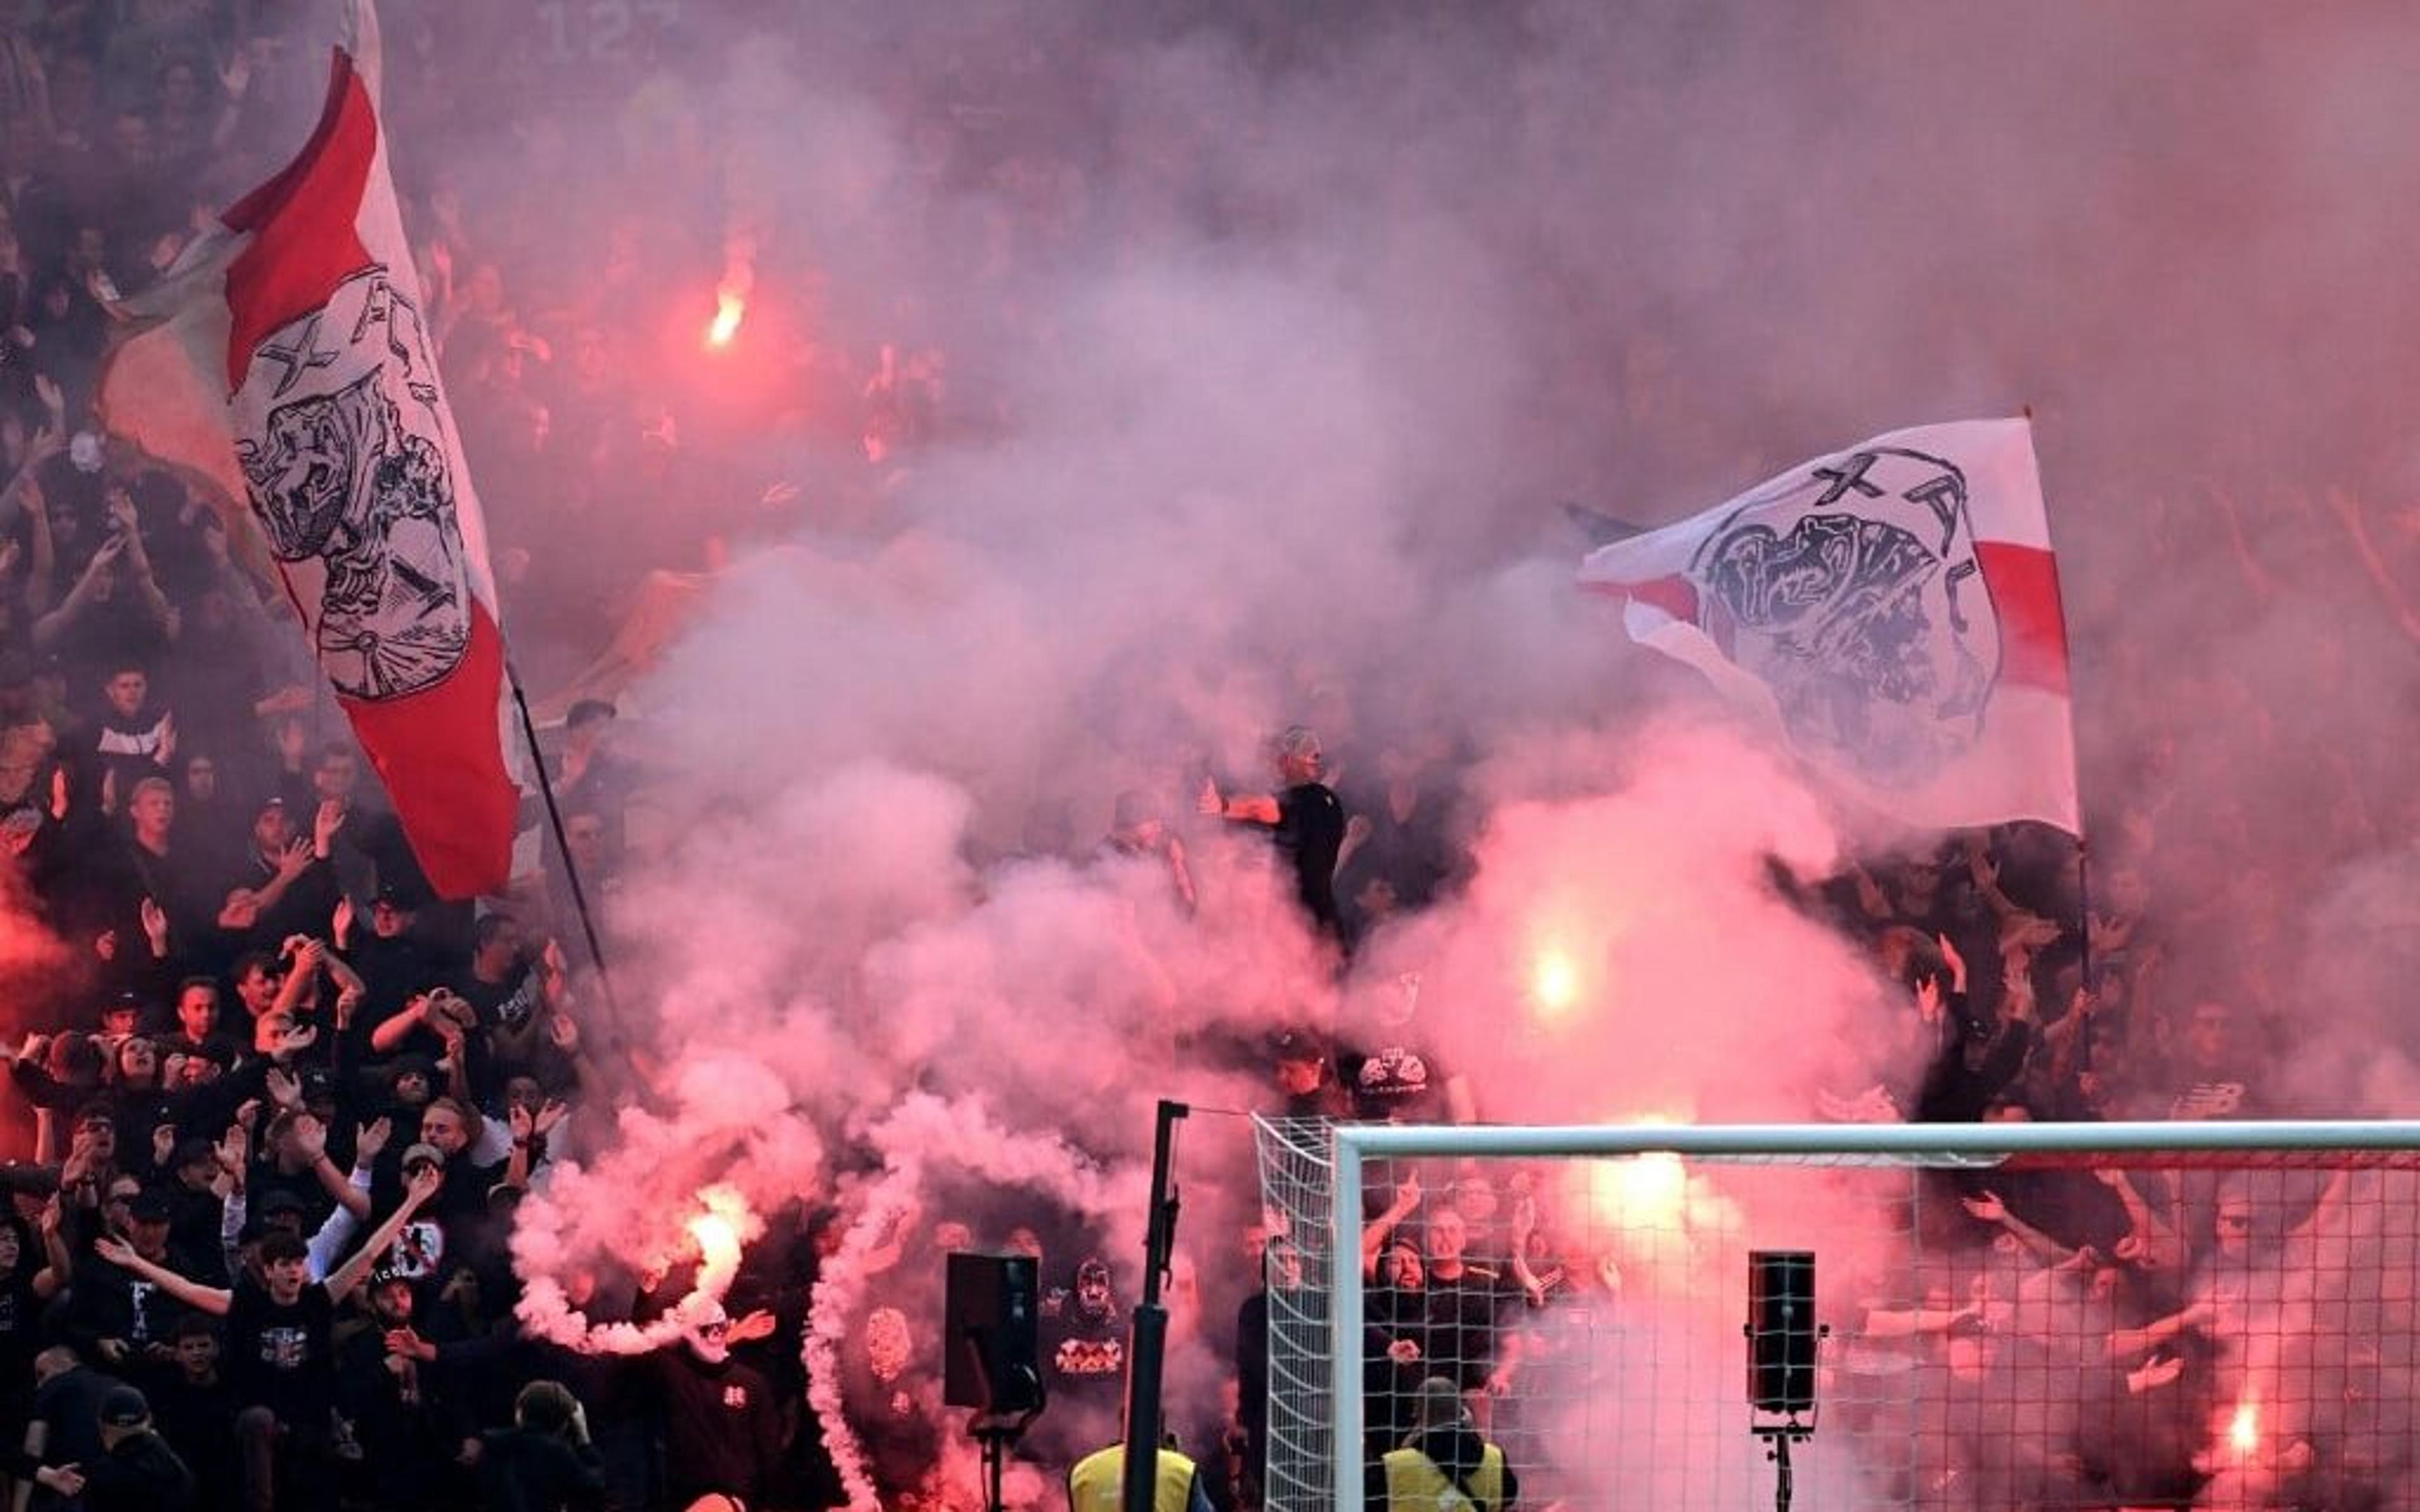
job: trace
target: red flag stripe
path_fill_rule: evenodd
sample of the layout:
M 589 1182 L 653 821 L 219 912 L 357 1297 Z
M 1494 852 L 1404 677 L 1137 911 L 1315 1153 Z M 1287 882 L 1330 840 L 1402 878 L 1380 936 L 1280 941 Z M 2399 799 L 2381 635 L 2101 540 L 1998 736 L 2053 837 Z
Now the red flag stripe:
M 2068 652 L 2055 555 L 2048 549 L 1979 539 L 1975 548 L 1999 619 L 2003 680 L 2066 696 L 2070 690 Z
M 1638 582 L 1596 581 L 1584 584 L 1591 591 L 1642 603 L 1657 609 L 1682 622 L 1694 624 L 1698 618 L 1699 601 L 1695 587 L 1682 575 L 1668 576 Z
M 287 168 L 240 201 L 223 219 L 231 229 L 256 235 L 228 266 L 225 289 L 233 322 L 227 360 L 230 394 L 241 387 L 256 349 L 271 333 L 328 302 L 338 284 L 375 261 L 355 229 L 378 144 L 378 123 L 371 100 L 345 52 L 335 52 L 329 94 L 321 117 L 303 150 Z
M 503 657 L 501 632 L 483 604 L 472 603 L 469 642 L 462 661 L 436 686 L 401 698 L 370 702 L 340 698 L 359 739 L 384 784 L 422 869 L 439 896 L 458 899 L 501 892 L 509 879 L 511 843 L 518 821 L 518 793 L 505 767 L 499 732 Z
M 2068 658 L 2055 557 L 2049 550 L 1998 542 L 1977 542 L 1977 553 L 1999 618 L 2004 679 L 2065 696 L 2069 690 Z M 1671 575 L 1640 582 L 1596 581 L 1585 585 L 1591 591 L 1649 605 L 1683 623 L 1696 624 L 1699 600 L 1685 577 Z

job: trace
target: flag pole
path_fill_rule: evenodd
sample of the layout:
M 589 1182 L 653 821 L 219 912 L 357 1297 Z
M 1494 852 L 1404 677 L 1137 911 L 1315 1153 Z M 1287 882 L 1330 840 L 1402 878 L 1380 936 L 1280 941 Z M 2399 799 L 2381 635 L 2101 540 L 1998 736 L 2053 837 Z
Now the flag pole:
M 562 858 L 584 939 L 596 966 L 602 997 L 618 1033 L 624 1020 L 577 863 L 568 849 L 560 807 L 541 752 L 532 711 L 516 671 L 507 668 L 507 679 L 557 851 Z
M 2092 915 L 2089 886 L 2089 841 L 2085 832 L 2081 800 L 2082 786 L 2079 762 L 2074 774 L 2078 796 L 2078 831 L 2075 836 L 2076 868 L 2078 880 L 2080 956 L 2080 989 L 2097 997 L 2093 971 Z M 2021 412 L 2030 431 L 2037 422 L 2036 411 L 2031 402 L 2021 404 Z M 2087 1037 L 2084 1053 L 2088 1062 L 2089 1041 Z
M 2086 837 L 2080 834 L 2076 838 L 2076 861 L 2081 916 L 2081 987 L 2087 993 L 2094 993 L 2092 923 L 2089 886 L 2089 846 Z

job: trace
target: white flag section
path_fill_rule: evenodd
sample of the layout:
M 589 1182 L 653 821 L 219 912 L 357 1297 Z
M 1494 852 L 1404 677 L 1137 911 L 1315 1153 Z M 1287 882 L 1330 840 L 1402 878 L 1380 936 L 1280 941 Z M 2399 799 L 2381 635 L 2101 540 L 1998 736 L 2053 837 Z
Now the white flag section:
M 1806 762 L 1851 795 L 1916 826 L 1957 827 L 2032 819 L 2081 834 L 2063 615 L 2028 422 L 2021 419 L 1952 423 L 1897 431 L 1795 467 L 1707 513 L 1593 551 L 1579 570 L 1584 587 L 1622 597 L 1631 638 L 1699 669 L 1727 698 L 1768 722 Z

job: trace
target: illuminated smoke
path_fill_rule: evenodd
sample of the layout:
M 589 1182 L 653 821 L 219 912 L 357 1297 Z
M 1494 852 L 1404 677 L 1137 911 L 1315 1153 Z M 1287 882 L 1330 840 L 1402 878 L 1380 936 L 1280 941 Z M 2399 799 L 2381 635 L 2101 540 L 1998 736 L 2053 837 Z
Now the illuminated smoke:
M 922 1093 L 907 1096 L 867 1136 L 885 1163 L 863 1194 L 858 1215 L 822 1268 L 810 1307 L 804 1350 L 810 1402 L 821 1419 L 827 1451 L 838 1472 L 851 1512 L 873 1512 L 880 1505 L 862 1443 L 847 1420 L 841 1380 L 842 1355 L 861 1315 L 868 1254 L 920 1205 L 927 1174 L 943 1172 L 1020 1191 L 1140 1242 L 1137 1226 L 1147 1192 L 1147 1174 L 1139 1168 L 1105 1171 L 1056 1136 L 1016 1132 L 1001 1123 L 982 1100 L 947 1101 Z
M 574 1306 L 555 1273 L 539 1273 L 529 1280 L 520 1312 L 532 1333 L 557 1344 L 587 1352 L 633 1355 L 674 1345 L 700 1318 L 721 1304 L 737 1273 L 746 1244 L 762 1235 L 764 1224 L 737 1192 L 726 1186 L 711 1186 L 696 1194 L 695 1211 L 681 1228 L 690 1242 L 685 1249 L 660 1251 L 638 1257 L 638 1270 L 658 1273 L 678 1260 L 692 1260 L 697 1268 L 692 1287 L 661 1315 L 644 1325 L 623 1321 L 595 1324 Z
M 1530 977 L 1530 998 L 1539 1020 L 1544 1023 L 1559 1021 L 1571 1011 L 1579 999 L 1580 986 L 1578 968 L 1568 954 L 1549 947 L 1541 951 L 1535 961 Z
M 660 845 L 616 904 L 673 1077 L 774 1084 L 738 1118 L 706 1095 L 609 1131 L 641 1153 L 534 1196 L 516 1254 L 539 1272 L 675 1242 L 561 1207 L 682 1214 L 728 1161 L 758 1209 L 828 1180 L 817 1125 L 853 1136 L 913 1085 L 991 1092 L 1003 1126 L 1070 1131 L 1131 1161 L 1148 1137 L 1148 1097 L 1206 1080 L 1167 1046 L 1171 1027 L 1249 1033 L 1419 969 L 1435 1026 L 1492 1119 L 1806 1118 L 1817 1088 L 1854 1094 L 1881 1072 L 1861 1057 L 1901 1008 L 1853 950 L 1772 895 L 1764 856 L 1813 876 L 1862 840 L 1769 756 L 1657 711 L 1702 704 L 1570 593 L 1565 496 L 1652 521 L 1728 495 L 1777 465 L 1892 424 L 2040 405 L 2055 526 L 2076 619 L 2089 790 L 2126 798 L 2147 733 L 2182 741 L 2163 835 L 2224 839 L 2162 902 L 2172 917 L 2324 923 L 2262 943 L 2257 976 L 2346 1006 L 2297 1042 L 2296 1107 L 2408 1105 L 2419 1080 L 2399 1059 L 2410 878 L 2399 807 L 2380 806 L 2377 856 L 2346 856 L 2302 825 L 2303 734 L 2395 771 L 2414 665 L 2324 514 L 2288 504 L 2251 533 L 2281 581 L 2248 590 L 2204 502 L 2159 504 L 2181 472 L 2323 465 L 2408 483 L 2387 397 L 2409 390 L 2392 249 L 2410 243 L 2402 80 L 2374 19 L 2230 29 L 2152 5 L 2048 29 L 2008 8 L 1545 4 L 1216 25 L 1122 47 L 1092 5 L 1043 5 L 934 23 L 892 7 L 801 45 L 730 47 L 736 144 L 727 176 L 756 201 L 708 224 L 815 227 L 814 261 L 861 346 L 927 340 L 968 372 L 972 422 L 879 481 L 880 527 L 856 535 L 817 517 L 711 582 L 707 607 L 636 694 L 676 776 Z M 1264 875 L 1259 840 L 1182 824 L 1198 767 L 1253 783 L 1267 733 L 1299 717 L 1320 725 L 1360 802 L 1383 754 L 1430 749 L 1429 780 L 1477 841 L 1469 888 L 1448 906 L 1381 932 L 1339 992 Z M 892 108 L 941 58 L 1033 69 L 990 87 L 1021 107 L 1009 139 L 1076 170 L 1057 241 L 1001 209 L 1013 163 L 937 159 Z M 1147 868 L 1076 864 L 1129 786 L 1176 809 L 1203 887 L 1201 918 L 1183 919 Z M 767 232 L 761 298 L 721 268 L 715 321 L 752 302 L 741 345 L 775 329 L 798 244 Z M 566 208 L 506 142 L 460 141 L 453 155 L 516 209 Z M 2236 846 L 2262 856 L 2279 908 L 2233 905 L 2217 890 Z M 694 350 L 707 280 L 692 255 L 656 282 L 690 291 L 678 338 Z M 787 467 L 774 438 L 750 436 L 715 465 Z M 2173 691 L 2182 720 L 2097 694 L 2137 685 Z M 614 212 L 690 187 L 659 174 L 613 190 Z M 952 256 L 998 228 L 1010 253 L 969 274 Z M 627 506 L 649 521 L 686 503 L 686 478 Z M 564 213 L 562 267 L 599 218 Z M 2308 643 L 2366 676 L 2311 676 Z M 723 12 L 707 44 L 761 40 Z M 2178 968 L 2198 968 L 2195 926 L 2178 926 Z
M 848 1419 L 841 1378 L 842 1354 L 861 1307 L 866 1256 L 881 1237 L 892 1232 L 912 1211 L 916 1180 L 912 1166 L 890 1169 L 864 1197 L 858 1218 L 822 1266 L 811 1300 L 803 1346 L 808 1402 L 821 1427 L 824 1445 L 851 1512 L 878 1512 L 880 1503 L 862 1443 Z
M 717 310 L 707 329 L 706 339 L 710 347 L 727 347 L 737 333 L 745 315 L 746 307 L 744 295 L 725 286 L 716 293 Z
M 2231 1415 L 2227 1432 L 2228 1444 L 2239 1458 L 2249 1458 L 2257 1452 L 2260 1443 L 2259 1413 L 2256 1403 L 2246 1400 L 2238 1405 Z

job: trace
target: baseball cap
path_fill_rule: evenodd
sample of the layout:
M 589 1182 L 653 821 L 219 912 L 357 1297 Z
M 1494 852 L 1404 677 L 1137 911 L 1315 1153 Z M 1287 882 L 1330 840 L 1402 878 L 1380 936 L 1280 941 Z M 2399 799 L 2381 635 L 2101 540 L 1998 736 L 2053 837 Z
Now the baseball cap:
M 413 1144 L 405 1150 L 400 1165 L 401 1168 L 407 1171 L 415 1164 L 425 1161 L 435 1165 L 442 1170 L 444 1165 L 444 1156 L 433 1146 L 424 1142 Z
M 173 1205 L 167 1193 L 155 1189 L 146 1189 L 133 1198 L 129 1209 L 130 1216 L 136 1221 L 167 1222 L 173 1218 Z
M 263 1217 L 274 1212 L 290 1212 L 301 1213 L 306 1210 L 302 1201 L 291 1192 L 281 1189 L 270 1191 L 261 1197 L 255 1211 Z
M 99 1422 L 105 1427 L 135 1427 L 147 1422 L 151 1415 L 147 1400 L 140 1390 L 130 1385 L 119 1384 L 112 1387 L 101 1396 L 98 1412 Z

